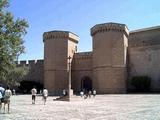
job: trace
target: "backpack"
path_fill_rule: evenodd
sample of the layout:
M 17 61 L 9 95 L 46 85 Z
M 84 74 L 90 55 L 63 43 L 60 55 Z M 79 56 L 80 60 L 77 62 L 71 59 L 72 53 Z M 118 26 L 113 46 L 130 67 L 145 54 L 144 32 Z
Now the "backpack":
M 4 99 L 5 91 L 0 90 L 2 97 L 2 99 L 3 97 Z

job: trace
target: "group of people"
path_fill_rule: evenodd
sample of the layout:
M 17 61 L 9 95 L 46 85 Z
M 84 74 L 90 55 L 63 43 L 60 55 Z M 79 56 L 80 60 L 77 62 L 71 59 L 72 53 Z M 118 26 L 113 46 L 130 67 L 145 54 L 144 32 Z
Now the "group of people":
M 8 114 L 10 111 L 10 98 L 12 95 L 12 93 L 8 85 L 6 88 L 6 89 L 1 86 L 3 85 L 0 85 L 0 112 L 2 112 L 2 104 L 3 106 L 3 111 L 5 114 L 6 111 L 5 109 L 7 104 L 8 107 Z
M 10 113 L 10 97 L 12 96 L 12 92 L 9 87 L 8 85 L 6 88 L 6 90 L 0 83 L 0 114 L 2 111 L 2 107 L 3 109 L 3 113 L 7 112 L 6 111 L 6 104 L 8 108 L 8 113 Z M 36 99 L 37 91 L 35 87 L 33 87 L 32 91 L 31 89 L 32 99 L 32 104 L 35 104 Z M 45 88 L 44 88 L 42 93 L 44 104 L 45 105 L 46 104 L 46 100 L 48 96 L 48 90 Z M 15 90 L 14 89 L 13 94 L 15 94 Z
M 80 96 L 83 98 L 84 96 L 84 100 L 85 99 L 89 97 L 90 99 L 92 94 L 95 98 L 96 94 L 96 90 L 94 88 L 93 91 L 89 90 L 84 91 L 86 90 L 84 90 L 80 92 Z
M 9 87 L 8 85 L 6 89 L 1 86 L 3 85 L 0 85 L 0 113 L 2 110 L 2 103 L 3 105 L 4 114 L 6 110 L 5 109 L 7 104 L 8 108 L 8 114 L 10 111 L 10 97 L 12 96 L 12 92 Z M 85 97 L 83 98 L 85 99 L 89 97 L 90 98 L 92 94 L 95 98 L 96 94 L 96 90 L 94 89 L 93 91 L 89 90 L 90 91 L 81 91 L 80 93 L 81 97 Z M 32 104 L 35 104 L 37 93 L 37 91 L 35 87 L 34 86 L 31 90 L 32 98 Z M 44 100 L 44 104 L 45 106 L 46 102 L 48 95 L 48 91 L 45 87 L 42 92 L 41 91 L 43 102 Z M 63 90 L 63 95 L 67 95 L 67 94 L 66 90 Z
M 35 104 L 36 99 L 37 91 L 35 87 L 33 87 L 31 91 L 32 97 L 32 104 Z M 45 87 L 42 92 L 42 98 L 44 102 L 44 106 L 46 103 L 46 102 L 48 95 L 48 91 Z

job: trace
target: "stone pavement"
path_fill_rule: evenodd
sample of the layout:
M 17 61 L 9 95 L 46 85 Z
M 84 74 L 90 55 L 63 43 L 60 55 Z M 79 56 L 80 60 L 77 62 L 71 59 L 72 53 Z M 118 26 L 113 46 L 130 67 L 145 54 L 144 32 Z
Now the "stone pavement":
M 0 113 L 0 120 L 160 120 L 160 95 L 133 95 L 125 94 L 123 95 L 118 94 L 114 95 L 99 95 L 94 98 L 86 99 L 85 100 L 80 98 L 75 101 L 68 102 L 62 101 L 54 101 L 52 100 L 56 97 L 48 97 L 46 105 L 43 105 L 42 98 L 41 96 L 37 97 L 37 100 L 35 105 L 31 105 L 31 95 L 22 95 L 12 96 L 11 101 L 11 110 L 10 114 L 5 113 L 7 114 Z

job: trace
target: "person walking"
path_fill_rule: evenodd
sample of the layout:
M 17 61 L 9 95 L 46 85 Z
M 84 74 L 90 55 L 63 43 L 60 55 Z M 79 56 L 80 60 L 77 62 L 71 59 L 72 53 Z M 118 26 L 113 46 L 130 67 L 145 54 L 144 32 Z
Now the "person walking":
M 94 98 L 96 95 L 96 90 L 94 88 L 93 93 Z
M 8 107 L 8 114 L 10 111 L 10 98 L 12 95 L 12 93 L 8 85 L 6 91 L 5 89 L 4 100 L 4 112 L 5 114 L 5 110 L 6 104 Z
M 83 98 L 84 94 L 84 92 L 82 90 L 80 93 L 81 98 Z
M 35 87 L 33 87 L 31 91 L 32 97 L 32 104 L 35 104 L 36 97 L 37 91 Z
M 92 94 L 91 90 L 89 90 L 88 93 L 89 98 L 91 98 L 91 94 Z
M 2 108 L 2 103 L 4 100 L 5 89 L 3 88 L 1 84 L 0 85 L 0 113 Z
M 42 92 L 44 104 L 45 106 L 46 102 L 48 95 L 48 91 L 45 87 L 43 90 L 43 94 Z
M 63 90 L 63 96 L 66 96 L 67 94 L 66 90 L 64 88 Z
M 12 91 L 13 96 L 14 95 L 16 95 L 16 92 L 14 88 Z

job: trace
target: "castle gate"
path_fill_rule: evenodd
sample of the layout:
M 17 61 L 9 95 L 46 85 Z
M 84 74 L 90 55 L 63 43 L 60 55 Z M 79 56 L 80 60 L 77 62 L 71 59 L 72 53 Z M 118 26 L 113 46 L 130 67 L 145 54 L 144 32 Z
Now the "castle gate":
M 81 83 L 81 90 L 83 90 L 87 91 L 92 90 L 92 79 L 90 77 L 86 76 L 84 76 L 83 78 L 82 76 Z

